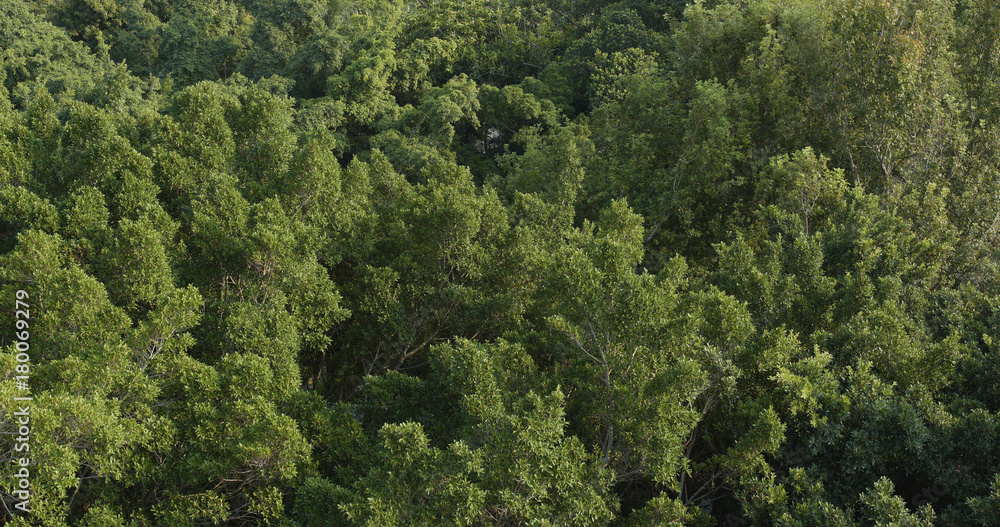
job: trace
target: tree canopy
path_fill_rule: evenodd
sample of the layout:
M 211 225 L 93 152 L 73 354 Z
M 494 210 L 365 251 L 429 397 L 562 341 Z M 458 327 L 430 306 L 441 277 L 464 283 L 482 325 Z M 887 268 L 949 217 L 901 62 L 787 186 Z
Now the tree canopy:
M 522 0 L 0 0 L 0 494 L 5 524 L 20 526 L 704 526 L 1000 526 L 1000 51 L 1000 9 L 985 0 L 700 0 L 693 2 Z M 30 513 L 17 509 L 19 364 L 18 290 L 30 295 Z

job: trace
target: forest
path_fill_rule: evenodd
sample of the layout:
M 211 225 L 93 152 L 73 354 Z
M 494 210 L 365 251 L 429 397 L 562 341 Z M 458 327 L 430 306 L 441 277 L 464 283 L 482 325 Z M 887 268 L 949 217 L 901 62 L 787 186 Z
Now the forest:
M 0 0 L 0 498 L 0 523 L 13 526 L 182 527 L 208 526 L 891 527 L 1000 526 L 1000 4 L 989 0 L 206 0 Z

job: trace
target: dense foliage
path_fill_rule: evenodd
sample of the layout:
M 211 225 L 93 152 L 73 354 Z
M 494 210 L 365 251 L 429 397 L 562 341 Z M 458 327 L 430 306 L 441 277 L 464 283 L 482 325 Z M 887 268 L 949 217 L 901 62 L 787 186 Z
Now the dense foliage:
M 0 0 L 0 404 L 2 493 L 8 525 L 81 526 L 519 526 L 974 526 L 1000 524 L 1000 10 L 988 0 L 704 0 L 697 3 L 573 0 Z M 15 398 L 14 297 L 19 289 L 31 294 L 31 514 L 13 509 Z

